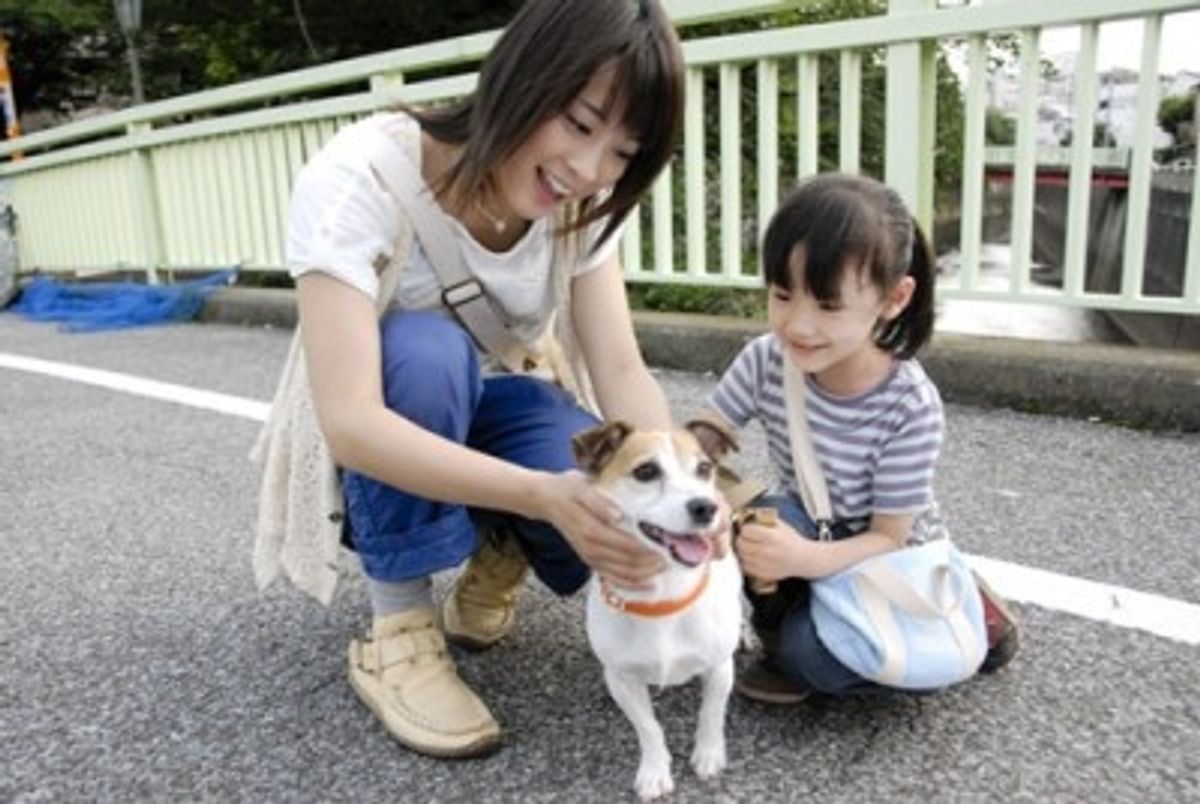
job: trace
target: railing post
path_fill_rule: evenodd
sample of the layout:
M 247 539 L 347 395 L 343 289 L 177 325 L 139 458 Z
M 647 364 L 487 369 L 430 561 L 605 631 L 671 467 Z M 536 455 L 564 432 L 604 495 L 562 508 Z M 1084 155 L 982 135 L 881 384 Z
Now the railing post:
M 742 270 L 742 223 L 740 107 L 741 88 L 740 65 L 726 63 L 719 66 L 719 106 L 720 126 L 719 141 L 721 192 L 720 231 L 722 275 L 727 278 L 737 276 Z
M 406 83 L 404 73 L 397 71 L 378 73 L 370 76 L 369 81 L 369 89 L 372 94 L 377 95 L 387 96 L 390 92 L 394 92 L 404 87 Z
M 133 192 L 132 207 L 134 212 L 135 230 L 139 236 L 146 267 L 147 281 L 151 284 L 159 284 L 158 267 L 164 264 L 164 256 L 161 213 L 158 201 L 152 159 L 149 150 L 137 144 L 136 135 L 151 131 L 151 124 L 142 122 L 127 124 L 126 133 L 135 141 L 130 153 L 130 166 Z
M 888 46 L 887 60 L 885 135 L 885 179 L 901 196 L 928 233 L 932 231 L 933 195 L 934 136 L 936 124 L 936 49 L 931 43 L 905 42 Z M 936 9 L 937 0 L 888 0 L 888 15 L 893 16 Z
M 702 68 L 689 67 L 686 72 L 685 132 L 684 137 L 684 171 L 686 218 L 686 260 L 688 271 L 692 276 L 704 276 L 706 272 L 706 198 L 704 104 L 704 74 Z

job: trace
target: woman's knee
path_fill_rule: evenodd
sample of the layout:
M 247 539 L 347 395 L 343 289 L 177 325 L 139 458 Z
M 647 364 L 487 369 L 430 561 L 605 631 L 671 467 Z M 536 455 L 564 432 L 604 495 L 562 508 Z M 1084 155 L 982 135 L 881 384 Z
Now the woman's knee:
M 537 467 L 547 471 L 562 471 L 577 468 L 577 459 L 572 445 L 574 436 L 598 425 L 599 419 L 591 413 L 580 407 L 573 405 L 556 410 L 551 437 L 544 439 Z
M 572 437 L 579 432 L 595 425 L 598 419 L 578 406 L 574 400 L 560 388 L 541 380 L 519 375 L 505 375 L 487 378 L 468 442 L 479 450 L 527 468 L 556 472 L 576 467 L 571 445 Z
M 516 533 L 536 575 L 552 592 L 561 597 L 571 595 L 584 585 L 590 576 L 590 569 L 578 556 L 559 532 L 548 524 L 515 518 Z
M 481 383 L 478 353 L 468 334 L 456 323 L 439 314 L 424 312 L 400 312 L 387 315 L 380 324 L 385 405 L 428 429 L 442 431 L 450 418 L 466 426 L 480 395 Z

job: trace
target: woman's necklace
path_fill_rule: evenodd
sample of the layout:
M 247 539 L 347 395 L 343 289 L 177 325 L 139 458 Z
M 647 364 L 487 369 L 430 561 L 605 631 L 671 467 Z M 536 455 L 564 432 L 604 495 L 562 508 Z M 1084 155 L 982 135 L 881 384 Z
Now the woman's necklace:
M 487 208 L 482 198 L 478 198 L 476 205 L 481 214 L 485 217 L 490 224 L 497 235 L 503 234 L 508 226 L 508 222 L 496 215 Z

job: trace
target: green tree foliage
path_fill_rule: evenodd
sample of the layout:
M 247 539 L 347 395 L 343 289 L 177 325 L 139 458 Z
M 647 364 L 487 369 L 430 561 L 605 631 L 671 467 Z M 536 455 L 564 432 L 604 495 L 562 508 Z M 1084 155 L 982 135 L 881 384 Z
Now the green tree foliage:
M 990 108 L 986 110 L 985 125 L 985 142 L 989 145 L 1007 146 L 1014 145 L 1016 141 L 1016 131 L 1017 125 L 1015 119 L 994 108 Z
M 1169 96 L 1164 98 L 1160 104 L 1157 114 L 1157 120 L 1160 127 L 1169 134 L 1178 144 L 1182 138 L 1182 126 L 1186 124 L 1190 127 L 1194 120 L 1194 112 L 1195 98 L 1194 94 Z
M 376 0 L 217 0 L 190 3 L 183 0 L 146 0 L 147 73 L 155 74 L 159 82 L 152 97 L 164 97 L 407 46 L 500 27 L 514 14 L 520 0 L 492 1 L 466 0 L 450 3 L 422 0 L 383 3 Z
M 114 69 L 124 69 L 124 62 L 120 60 L 123 47 L 110 0 L 0 0 L 0 31 L 10 44 L 9 60 L 17 109 L 20 114 L 39 109 L 55 109 L 83 98 L 95 97 L 94 86 L 111 78 Z
M 148 100 L 160 99 L 291 70 L 502 26 L 520 5 L 520 0 L 458 0 L 452 3 L 423 0 L 384 3 L 377 0 L 145 0 L 138 40 Z M 124 40 L 117 25 L 112 0 L 0 0 L 0 28 L 10 41 L 18 108 L 22 111 L 76 109 L 107 97 L 124 104 L 130 95 Z

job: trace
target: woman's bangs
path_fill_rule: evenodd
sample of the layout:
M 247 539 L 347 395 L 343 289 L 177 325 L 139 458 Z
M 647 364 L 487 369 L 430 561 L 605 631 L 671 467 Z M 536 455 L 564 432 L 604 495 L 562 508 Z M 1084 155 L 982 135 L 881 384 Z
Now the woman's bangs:
M 641 47 L 633 46 L 618 58 L 609 105 L 620 112 L 623 125 L 632 137 L 638 141 L 642 151 L 655 151 L 662 147 L 660 141 L 669 129 L 672 114 L 664 114 L 665 110 L 674 109 L 678 103 L 678 85 L 663 55 L 648 37 Z

